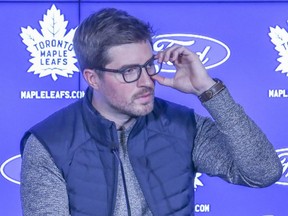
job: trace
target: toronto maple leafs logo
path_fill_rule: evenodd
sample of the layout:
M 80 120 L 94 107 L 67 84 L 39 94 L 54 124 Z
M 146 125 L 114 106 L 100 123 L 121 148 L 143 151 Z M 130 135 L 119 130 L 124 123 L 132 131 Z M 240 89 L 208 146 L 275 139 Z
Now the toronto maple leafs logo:
M 277 60 L 281 63 L 280 64 L 276 69 L 276 71 L 280 71 L 288 76 L 288 35 L 287 31 L 283 28 L 281 28 L 278 26 L 277 26 L 274 28 L 270 27 L 270 31 L 269 35 L 271 39 L 271 41 L 275 46 L 275 51 L 276 49 L 279 53 L 279 57 L 280 56 Z
M 288 148 L 285 148 L 281 149 L 277 149 L 276 151 L 281 162 L 283 167 L 282 173 L 282 177 L 276 182 L 276 184 L 287 185 L 288 187 Z
M 202 182 L 199 180 L 201 179 L 199 179 L 202 174 L 200 173 L 196 173 L 194 180 L 194 188 L 195 192 L 196 190 L 199 186 L 204 186 Z
M 27 50 L 31 53 L 31 57 L 30 61 L 33 65 L 29 68 L 27 72 L 34 72 L 34 74 L 39 74 L 39 77 L 43 77 L 51 75 L 52 78 L 55 82 L 58 78 L 58 76 L 69 77 L 73 76 L 73 72 L 79 72 L 79 69 L 74 65 L 77 61 L 75 55 L 72 42 L 75 31 L 76 28 L 70 30 L 66 35 L 66 29 L 68 22 L 64 20 L 64 16 L 60 14 L 60 10 L 58 10 L 53 4 L 52 6 L 43 17 L 43 21 L 39 21 L 41 28 L 41 35 L 37 30 L 32 28 L 29 26 L 26 28 L 21 28 L 22 32 L 20 35 L 22 38 L 23 43 L 27 45 Z

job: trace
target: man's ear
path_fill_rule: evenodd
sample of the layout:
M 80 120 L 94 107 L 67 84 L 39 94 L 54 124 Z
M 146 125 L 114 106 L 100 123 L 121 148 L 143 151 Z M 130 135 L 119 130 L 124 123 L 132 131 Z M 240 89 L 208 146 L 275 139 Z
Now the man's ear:
M 83 72 L 83 75 L 85 79 L 89 86 L 90 86 L 95 89 L 98 89 L 99 88 L 100 80 L 99 75 L 93 70 L 89 69 L 85 69 Z

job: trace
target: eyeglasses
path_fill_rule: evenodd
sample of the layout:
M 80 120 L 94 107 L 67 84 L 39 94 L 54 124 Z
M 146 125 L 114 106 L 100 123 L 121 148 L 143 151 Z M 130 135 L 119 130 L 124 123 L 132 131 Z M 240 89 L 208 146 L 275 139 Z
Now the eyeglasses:
M 157 74 L 161 71 L 162 65 L 162 63 L 159 64 L 157 60 L 154 55 L 145 63 L 146 64 L 140 65 L 138 64 L 125 66 L 117 70 L 117 69 L 97 68 L 93 68 L 96 70 L 111 72 L 116 73 L 121 73 L 125 82 L 128 83 L 129 83 L 137 81 L 140 77 L 142 72 L 142 68 L 145 68 L 146 71 L 149 76 L 152 76 Z

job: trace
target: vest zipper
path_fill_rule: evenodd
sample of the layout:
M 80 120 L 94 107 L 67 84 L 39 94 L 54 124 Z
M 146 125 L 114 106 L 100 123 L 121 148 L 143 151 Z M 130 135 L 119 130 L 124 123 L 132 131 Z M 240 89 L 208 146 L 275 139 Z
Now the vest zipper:
M 127 188 L 125 175 L 123 165 L 119 155 L 118 149 L 114 149 L 116 150 L 113 150 L 113 153 L 117 159 L 119 164 L 118 166 L 118 168 L 120 164 L 120 168 L 121 176 L 122 178 L 124 191 L 126 204 L 128 216 L 131 216 L 131 210 L 128 194 Z M 118 189 L 117 190 L 118 192 Z
M 113 154 L 114 166 L 115 170 L 114 168 L 114 181 L 113 198 L 112 207 L 111 216 L 115 215 L 114 214 L 116 202 L 117 192 L 118 180 L 118 176 L 119 168 L 118 170 L 119 165 L 118 167 L 118 162 L 114 155 L 113 150 L 118 147 L 117 146 L 115 143 L 115 137 L 113 131 L 113 129 L 110 129 L 111 137 L 112 139 L 113 137 L 113 143 L 111 148 L 110 146 L 111 150 L 111 154 Z M 119 146 L 119 143 L 117 139 L 116 139 L 118 144 Z M 116 128 L 115 124 L 114 127 L 115 128 Z
M 118 177 L 118 164 L 117 160 L 114 155 L 113 152 L 111 152 L 113 155 L 115 171 L 114 172 L 114 180 L 113 199 L 111 215 L 114 215 L 115 208 L 116 202 L 117 193 Z
M 123 135 L 121 131 L 120 137 L 120 141 L 121 143 L 119 143 L 118 137 L 117 135 L 118 146 L 114 144 L 112 144 L 111 151 L 111 152 L 114 156 L 114 165 L 116 168 L 115 174 L 117 175 L 115 178 L 114 185 L 114 189 L 116 189 L 116 192 L 114 192 L 113 196 L 113 206 L 112 215 L 114 214 L 117 196 L 118 188 L 119 170 L 119 165 L 120 167 L 121 177 L 123 182 L 123 186 L 125 195 L 126 204 L 128 216 L 131 216 L 131 210 L 130 205 L 127 188 L 126 183 L 125 175 L 123 165 L 119 154 L 119 150 L 118 147 L 122 144 L 123 140 Z M 113 138 L 114 141 L 115 139 L 115 135 L 114 137 L 113 131 L 111 135 Z

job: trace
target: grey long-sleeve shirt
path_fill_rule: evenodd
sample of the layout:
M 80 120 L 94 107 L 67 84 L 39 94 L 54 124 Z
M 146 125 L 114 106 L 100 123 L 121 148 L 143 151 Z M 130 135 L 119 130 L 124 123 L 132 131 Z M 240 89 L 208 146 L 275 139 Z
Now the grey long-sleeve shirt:
M 213 98 L 203 104 L 203 105 L 215 120 L 195 114 L 197 132 L 194 145 L 193 156 L 193 161 L 198 172 L 204 173 L 214 176 L 218 176 L 233 184 L 239 184 L 254 187 L 263 187 L 268 186 L 278 180 L 282 173 L 282 166 L 273 147 L 255 123 L 246 115 L 241 106 L 234 102 L 228 91 L 224 90 Z M 21 197 L 24 216 L 37 215 L 56 215 L 60 216 L 69 215 L 69 204 L 65 181 L 50 155 L 38 140 L 33 135 L 29 137 L 24 150 L 22 163 L 21 182 Z M 146 208 L 145 203 L 138 202 L 137 206 L 131 205 L 132 212 L 134 208 Z M 133 173 L 128 173 L 133 180 Z M 140 190 L 136 185 L 134 190 Z M 124 163 L 129 163 L 129 160 Z

